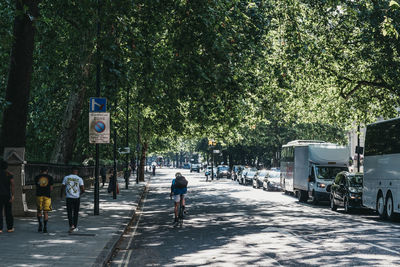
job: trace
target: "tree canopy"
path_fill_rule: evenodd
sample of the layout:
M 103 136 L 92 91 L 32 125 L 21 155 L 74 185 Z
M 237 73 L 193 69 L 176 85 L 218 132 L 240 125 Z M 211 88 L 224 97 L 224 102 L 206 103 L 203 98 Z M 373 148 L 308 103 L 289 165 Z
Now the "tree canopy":
M 299 138 L 315 138 L 344 143 L 345 139 L 344 131 L 352 127 L 354 122 L 364 124 L 374 121 L 376 117 L 390 118 L 396 116 L 400 93 L 399 43 L 400 9 L 397 1 L 283 0 L 215 0 L 199 1 L 183 0 L 93 1 L 42 0 L 38 2 L 39 16 L 32 21 L 36 31 L 33 55 L 33 69 L 28 108 L 26 143 L 28 160 L 80 162 L 94 154 L 94 147 L 88 143 L 88 98 L 95 95 L 97 63 L 101 68 L 101 96 L 107 97 L 113 125 L 117 130 L 119 147 L 125 146 L 126 105 L 128 104 L 129 147 L 135 148 L 138 141 L 146 151 L 155 152 L 177 149 L 181 139 L 215 139 L 232 152 L 241 147 L 258 158 L 271 159 L 282 143 Z M 5 89 L 10 68 L 10 51 L 13 44 L 13 21 L 20 13 L 12 0 L 0 2 L 0 60 L 0 85 Z M 1 119 L 7 106 L 4 89 L 0 95 Z M 110 158 L 112 147 L 106 145 L 101 148 L 102 158 Z M 97 21 L 100 21 L 100 34 L 97 38 Z M 22 9 L 28 17 L 29 9 Z M 65 153 L 57 159 L 56 153 Z M 101 55 L 95 54 L 98 47 Z M 2 131 L 8 126 L 3 124 Z

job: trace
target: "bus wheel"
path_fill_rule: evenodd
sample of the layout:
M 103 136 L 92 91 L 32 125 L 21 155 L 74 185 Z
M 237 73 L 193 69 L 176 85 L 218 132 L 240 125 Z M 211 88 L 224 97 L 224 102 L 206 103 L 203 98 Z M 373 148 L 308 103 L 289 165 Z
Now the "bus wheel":
M 383 195 L 381 194 L 383 193 L 379 193 L 377 200 L 377 205 L 376 209 L 380 218 L 382 219 L 386 219 L 387 214 L 386 212 L 386 208 Z
M 387 218 L 390 220 L 392 220 L 394 217 L 393 199 L 391 193 L 388 193 L 386 200 L 386 210 Z

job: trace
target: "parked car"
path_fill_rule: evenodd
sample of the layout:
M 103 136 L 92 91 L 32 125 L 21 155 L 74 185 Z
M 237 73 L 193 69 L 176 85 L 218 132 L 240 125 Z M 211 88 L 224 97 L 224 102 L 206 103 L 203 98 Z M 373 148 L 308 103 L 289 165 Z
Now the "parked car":
M 272 191 L 281 191 L 282 189 L 280 181 L 280 171 L 274 170 L 270 170 L 266 172 L 268 173 L 267 174 L 264 179 L 262 187 L 263 187 L 263 190 Z
M 263 170 L 258 171 L 256 175 L 254 176 L 253 181 L 253 188 L 259 188 L 263 186 L 263 182 L 268 172 L 266 169 L 261 169 Z
M 238 183 L 240 184 L 244 184 L 245 182 L 245 178 L 247 174 L 251 169 L 250 167 L 245 167 L 238 175 Z
M 362 201 L 363 179 L 363 174 L 359 173 L 350 173 L 346 171 L 342 171 L 336 175 L 335 179 L 330 189 L 330 206 L 333 211 L 337 210 L 338 207 L 344 207 L 346 212 L 350 212 L 354 208 L 362 208 Z
M 252 184 L 253 180 L 257 173 L 257 169 L 255 168 L 253 168 L 249 170 L 244 178 L 244 185 L 248 185 Z
M 224 165 L 219 165 L 217 168 L 217 178 L 222 178 L 224 177 L 229 178 L 231 177 L 231 173 L 229 167 L 230 166 Z
M 193 163 L 192 163 L 190 167 L 190 172 L 197 171 L 199 173 L 201 168 L 201 164 Z
M 240 165 L 233 165 L 231 175 L 231 179 L 235 181 L 238 179 L 239 174 L 244 168 L 244 166 Z
M 183 165 L 183 169 L 190 169 L 190 164 L 188 163 L 184 163 Z

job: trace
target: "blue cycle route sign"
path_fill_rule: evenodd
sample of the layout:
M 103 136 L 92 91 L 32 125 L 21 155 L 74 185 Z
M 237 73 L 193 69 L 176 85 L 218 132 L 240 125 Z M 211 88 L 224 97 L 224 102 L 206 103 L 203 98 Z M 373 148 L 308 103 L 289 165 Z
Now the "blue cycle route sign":
M 89 103 L 89 112 L 106 112 L 106 107 L 107 99 L 105 98 L 91 97 Z

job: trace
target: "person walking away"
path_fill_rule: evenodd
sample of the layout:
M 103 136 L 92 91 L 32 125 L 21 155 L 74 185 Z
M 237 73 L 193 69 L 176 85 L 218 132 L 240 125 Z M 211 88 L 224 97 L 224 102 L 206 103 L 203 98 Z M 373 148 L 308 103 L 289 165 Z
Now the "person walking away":
M 182 200 L 183 212 L 185 209 L 185 197 L 187 192 L 187 188 L 188 182 L 184 176 L 179 172 L 178 171 L 175 175 L 175 179 L 172 180 L 170 197 L 172 198 L 173 195 L 174 199 L 174 214 L 175 216 L 174 223 L 178 222 L 178 210 L 180 202 L 182 196 Z
M 108 193 L 112 193 L 114 190 L 114 184 L 115 184 L 117 188 L 116 191 L 117 189 L 117 194 L 119 194 L 119 188 L 118 184 L 115 180 L 114 171 L 114 169 L 111 169 L 109 173 L 110 173 L 108 189 L 107 188 L 108 192 Z
M 100 173 L 102 181 L 102 187 L 104 187 L 106 180 L 107 170 L 105 166 L 106 165 L 103 165 L 100 170 Z
M 7 161 L 1 160 L 0 167 L 0 234 L 3 230 L 3 209 L 5 216 L 8 233 L 14 232 L 13 224 L 14 222 L 12 212 L 12 203 L 14 200 L 14 182 L 13 175 L 7 171 L 8 165 Z
M 155 176 L 156 165 L 154 165 L 156 164 L 152 165 L 152 175 Z
M 132 173 L 133 174 L 134 174 L 136 167 L 136 163 L 134 159 L 131 159 L 131 164 L 130 162 Z
M 42 166 L 40 170 L 40 174 L 34 178 L 36 189 L 37 218 L 39 224 L 38 228 L 38 232 L 47 233 L 48 212 L 52 210 L 51 205 L 51 192 L 53 189 L 53 185 L 54 181 L 53 177 L 48 174 L 48 167 Z M 43 212 L 44 220 L 42 225 L 42 210 Z
M 72 170 L 72 174 L 65 176 L 62 183 L 61 198 L 65 189 L 66 197 L 66 203 L 69 225 L 69 233 L 78 231 L 77 225 L 80 205 L 80 198 L 81 194 L 85 192 L 83 180 L 82 178 L 78 176 L 78 170 L 75 166 Z

